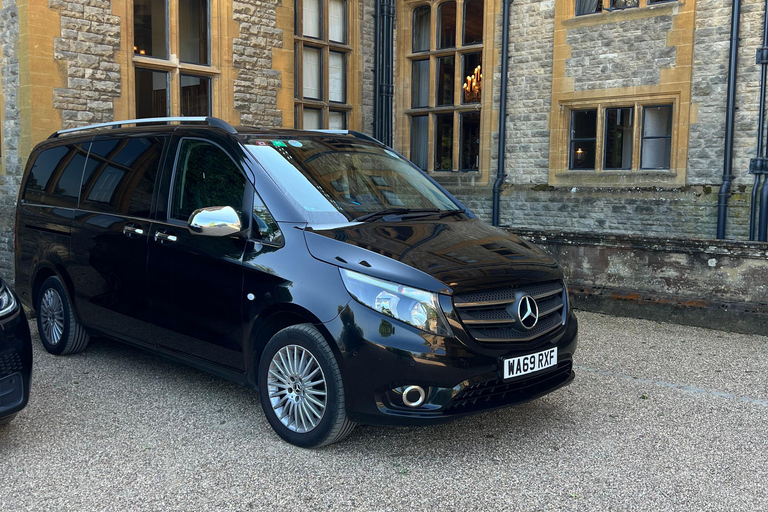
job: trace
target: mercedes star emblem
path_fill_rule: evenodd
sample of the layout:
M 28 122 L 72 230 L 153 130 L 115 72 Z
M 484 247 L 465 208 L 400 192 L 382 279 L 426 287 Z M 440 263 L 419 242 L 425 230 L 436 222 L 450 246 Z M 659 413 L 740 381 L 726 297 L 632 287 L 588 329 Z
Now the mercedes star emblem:
M 523 327 L 529 330 L 533 328 L 537 324 L 539 315 L 538 306 L 534 298 L 528 295 L 521 297 L 518 307 L 518 316 Z

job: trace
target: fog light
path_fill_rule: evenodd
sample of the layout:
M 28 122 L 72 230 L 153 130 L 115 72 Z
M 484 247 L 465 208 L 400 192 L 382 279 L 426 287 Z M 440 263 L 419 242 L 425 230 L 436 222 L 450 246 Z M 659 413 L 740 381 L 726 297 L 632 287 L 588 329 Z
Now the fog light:
M 415 408 L 421 406 L 425 402 L 426 394 L 423 388 L 419 386 L 412 385 L 405 388 L 402 395 L 402 399 L 404 404 L 410 407 Z

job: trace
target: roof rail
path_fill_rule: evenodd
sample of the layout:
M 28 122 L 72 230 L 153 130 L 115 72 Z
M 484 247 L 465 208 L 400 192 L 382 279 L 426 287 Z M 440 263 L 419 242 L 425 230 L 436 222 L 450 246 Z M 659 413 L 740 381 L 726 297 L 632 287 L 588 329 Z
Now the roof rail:
M 60 130 L 52 134 L 49 138 L 55 138 L 61 135 L 81 131 L 100 128 L 109 127 L 116 129 L 120 128 L 124 125 L 133 124 L 137 125 L 142 124 L 177 122 L 181 123 L 196 122 L 203 122 L 208 124 L 209 126 L 222 129 L 231 134 L 238 132 L 227 122 L 218 118 L 210 116 L 206 117 L 200 116 L 198 117 L 166 117 L 146 118 L 111 122 L 91 125 L 67 129 Z

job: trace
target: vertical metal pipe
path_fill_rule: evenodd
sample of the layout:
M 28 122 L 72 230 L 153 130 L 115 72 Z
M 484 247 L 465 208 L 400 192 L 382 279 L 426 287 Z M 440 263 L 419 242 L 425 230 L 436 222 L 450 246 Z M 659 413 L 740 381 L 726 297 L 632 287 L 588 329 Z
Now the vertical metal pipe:
M 758 237 L 758 241 L 763 242 L 768 242 L 768 208 L 765 207 L 768 205 L 768 183 L 768 177 L 764 177 L 761 189 L 761 198 L 760 202 L 761 206 L 759 218 Z
M 761 64 L 760 94 L 759 99 L 758 133 L 756 155 L 756 162 L 760 163 L 764 157 L 764 148 L 763 141 L 765 121 L 766 85 L 766 80 L 768 77 L 768 62 L 763 58 Z M 759 188 L 761 181 L 761 174 L 764 170 L 761 168 L 754 169 L 755 173 L 753 188 L 751 196 L 749 232 L 749 241 L 755 240 L 756 218 L 759 205 Z M 768 47 L 768 0 L 765 1 L 764 19 L 763 48 Z M 765 210 L 764 206 L 759 210 Z
M 374 124 L 373 131 L 374 137 L 388 146 L 392 146 L 393 108 L 392 102 L 393 94 L 394 21 L 394 5 L 391 0 L 376 0 L 375 39 L 374 92 Z
M 513 0 L 503 0 L 502 41 L 501 73 L 499 117 L 498 146 L 498 155 L 497 159 L 498 163 L 497 176 L 493 186 L 492 207 L 492 223 L 495 227 L 499 225 L 500 209 L 500 190 L 505 177 L 506 122 L 508 77 L 509 37 L 509 15 L 510 6 Z
M 383 94 L 384 103 L 381 114 L 384 118 L 384 132 L 380 140 L 387 146 L 392 146 L 393 140 L 393 102 L 394 86 L 393 82 L 394 42 L 394 23 L 395 9 L 393 0 L 383 0 L 385 10 L 384 25 L 386 44 L 384 44 L 383 83 L 385 90 Z
M 378 0 L 375 5 L 375 10 L 374 14 L 375 22 L 374 63 L 374 67 L 373 71 L 374 77 L 374 93 L 373 116 L 373 134 L 374 138 L 379 139 L 380 125 L 380 95 L 379 91 L 380 87 L 380 79 L 379 75 L 381 39 L 380 7 L 380 3 Z
M 733 0 L 732 11 L 730 41 L 729 68 L 727 91 L 726 118 L 723 175 L 723 180 L 718 197 L 717 230 L 717 239 L 724 239 L 726 224 L 728 199 L 733 178 L 732 169 L 734 134 L 735 100 L 736 79 L 738 59 L 739 35 L 741 0 Z

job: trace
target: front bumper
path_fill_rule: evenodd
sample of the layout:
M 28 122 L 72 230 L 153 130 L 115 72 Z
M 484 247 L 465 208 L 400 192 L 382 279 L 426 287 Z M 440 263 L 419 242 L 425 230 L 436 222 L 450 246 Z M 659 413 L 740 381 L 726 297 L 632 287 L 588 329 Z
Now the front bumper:
M 27 319 L 22 307 L 20 305 L 17 314 L 7 319 L 2 320 L 0 324 L 0 419 L 14 415 L 26 406 L 29 396 L 32 365 L 32 351 L 31 338 Z
M 454 325 L 455 338 L 443 338 L 431 335 L 395 321 L 352 301 L 336 319 L 323 325 L 339 346 L 348 415 L 352 421 L 377 425 L 421 425 L 447 422 L 462 416 L 529 401 L 569 384 L 574 378 L 572 360 L 577 344 L 577 319 L 569 312 L 564 326 L 553 334 L 543 338 L 533 347 L 529 344 L 522 348 L 509 344 L 497 346 L 472 342 L 458 326 Z M 506 381 L 501 378 L 500 363 L 505 358 L 535 353 L 556 346 L 558 350 L 557 366 Z M 426 392 L 425 402 L 417 408 L 407 407 L 402 400 L 402 391 L 409 385 L 421 386 Z

